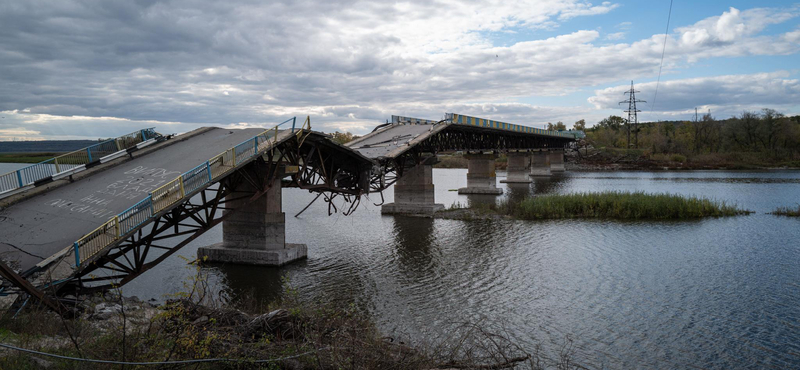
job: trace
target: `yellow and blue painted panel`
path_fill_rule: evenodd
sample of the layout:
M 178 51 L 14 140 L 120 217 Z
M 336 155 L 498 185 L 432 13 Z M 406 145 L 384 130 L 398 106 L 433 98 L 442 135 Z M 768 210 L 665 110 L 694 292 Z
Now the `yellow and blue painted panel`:
M 555 136 L 572 138 L 576 137 L 571 133 L 557 131 L 540 129 L 538 128 L 508 123 L 492 120 L 458 114 L 452 113 L 447 113 L 446 116 L 451 123 L 481 127 L 493 128 L 512 131 L 536 134 Z

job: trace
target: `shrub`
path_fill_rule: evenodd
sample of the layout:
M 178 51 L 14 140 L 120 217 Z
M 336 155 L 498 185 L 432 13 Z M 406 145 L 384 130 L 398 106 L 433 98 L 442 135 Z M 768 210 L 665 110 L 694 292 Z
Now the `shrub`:
M 674 154 L 670 156 L 670 160 L 674 162 L 678 162 L 682 163 L 686 162 L 686 156 L 679 154 Z

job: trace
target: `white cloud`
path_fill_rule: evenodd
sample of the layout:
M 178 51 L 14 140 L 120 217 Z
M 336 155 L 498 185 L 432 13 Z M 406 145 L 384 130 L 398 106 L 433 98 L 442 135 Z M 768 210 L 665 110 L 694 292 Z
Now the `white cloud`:
M 165 134 L 185 132 L 201 126 L 194 123 L 168 122 L 152 120 L 134 120 L 112 117 L 68 116 L 32 113 L 28 111 L 13 110 L 11 111 L 0 111 L 0 141 L 27 140 L 57 140 L 106 138 L 119 136 L 145 128 L 155 127 L 158 132 Z
M 625 38 L 626 34 L 625 32 L 615 32 L 617 33 L 613 33 L 606 35 L 606 39 L 614 41 L 615 40 L 620 40 Z
M 689 46 L 704 46 L 721 43 L 730 43 L 758 33 L 765 29 L 768 25 L 782 23 L 797 16 L 800 9 L 796 7 L 784 10 L 761 8 L 753 9 L 742 12 L 732 7 L 720 16 L 711 17 L 698 22 L 691 26 L 678 28 L 676 30 L 681 36 L 681 42 Z
M 616 25 L 615 28 L 619 29 L 626 30 L 630 29 L 632 27 L 633 23 L 631 22 L 625 21 L 627 22 L 622 22 Z
M 710 108 L 718 118 L 737 114 L 745 110 L 759 110 L 766 107 L 778 109 L 788 114 L 799 114 L 797 103 L 800 99 L 800 80 L 791 78 L 791 71 L 778 71 L 780 72 L 705 77 L 660 81 L 655 109 L 656 117 L 663 115 L 681 115 L 692 112 L 696 107 L 704 112 Z M 588 101 L 598 109 L 619 109 L 618 103 L 627 97 L 622 94 L 629 89 L 630 85 L 623 85 L 595 91 L 594 95 Z M 653 119 L 651 108 L 652 98 L 655 92 L 655 82 L 636 84 L 636 90 L 641 92 L 636 97 L 650 102 L 639 106 L 645 113 L 645 119 Z
M 579 16 L 585 16 L 603 14 L 607 13 L 614 9 L 618 8 L 620 4 L 613 4 L 610 2 L 603 2 L 598 6 L 594 6 L 590 3 L 573 3 L 566 9 L 561 11 L 559 18 L 563 20 Z
M 392 114 L 430 114 L 435 118 L 447 111 L 489 106 L 498 109 L 484 112 L 498 119 L 503 114 L 523 122 L 537 122 L 572 120 L 573 112 L 591 116 L 591 105 L 583 109 L 514 105 L 521 97 L 530 102 L 541 96 L 560 96 L 625 79 L 653 78 L 658 71 L 664 35 L 654 35 L 632 43 L 607 43 L 621 36 L 621 32 L 602 37 L 596 30 L 580 30 L 566 34 L 499 47 L 485 37 L 487 32 L 508 32 L 556 27 L 561 20 L 613 11 L 618 5 L 606 2 L 595 5 L 583 0 L 509 1 L 331 1 L 215 2 L 200 0 L 177 0 L 169 2 L 104 2 L 91 6 L 69 1 L 0 3 L 0 66 L 0 110 L 20 110 L 52 118 L 57 116 L 122 117 L 130 121 L 193 122 L 187 126 L 257 124 L 282 121 L 286 117 L 311 115 L 316 127 L 361 130 L 384 121 Z M 767 26 L 797 17 L 797 9 L 771 9 L 731 10 L 669 33 L 664 70 L 666 78 L 704 58 L 732 56 L 793 54 L 800 50 L 798 30 L 776 35 L 763 35 Z M 89 125 L 102 123 L 86 119 L 86 126 L 77 126 L 89 136 L 97 136 Z M 127 126 L 114 120 L 102 124 Z M 623 30 L 631 26 L 625 22 L 616 26 Z

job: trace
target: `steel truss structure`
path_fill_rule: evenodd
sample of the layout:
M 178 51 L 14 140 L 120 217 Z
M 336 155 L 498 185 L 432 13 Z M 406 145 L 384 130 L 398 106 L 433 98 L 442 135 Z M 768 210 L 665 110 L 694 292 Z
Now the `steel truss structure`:
M 435 156 L 440 153 L 461 151 L 466 152 L 490 152 L 501 153 L 518 150 L 527 150 L 531 148 L 550 149 L 562 149 L 570 145 L 575 139 L 570 138 L 536 135 L 522 135 L 516 132 L 469 126 L 448 124 L 446 128 L 437 132 L 424 140 L 415 144 L 396 157 L 386 157 L 376 158 L 379 168 L 374 169 L 371 173 L 369 187 L 371 192 L 380 192 L 393 184 L 403 175 L 403 171 L 421 163 L 431 164 L 436 162 Z M 440 125 L 445 123 L 436 123 Z
M 57 302 L 72 303 L 56 297 L 93 293 L 124 285 L 155 266 L 207 231 L 221 223 L 237 210 L 224 207 L 226 203 L 243 197 L 230 198 L 241 184 L 246 182 L 261 191 L 249 196 L 252 201 L 260 198 L 280 178 L 282 187 L 294 187 L 325 194 L 330 210 L 337 211 L 331 202 L 338 194 L 351 204 L 350 213 L 358 205 L 361 195 L 368 193 L 369 174 L 374 162 L 332 141 L 324 134 L 308 131 L 306 135 L 299 135 L 278 145 L 241 168 L 231 172 L 217 182 L 196 190 L 184 200 L 160 212 L 148 222 L 144 223 L 79 266 L 71 276 L 56 282 L 30 283 L 30 281 L 41 281 L 44 270 L 22 276 L 0 267 L 0 274 L 13 284 L 5 287 L 4 294 L 20 294 L 32 297 L 59 311 L 65 308 Z

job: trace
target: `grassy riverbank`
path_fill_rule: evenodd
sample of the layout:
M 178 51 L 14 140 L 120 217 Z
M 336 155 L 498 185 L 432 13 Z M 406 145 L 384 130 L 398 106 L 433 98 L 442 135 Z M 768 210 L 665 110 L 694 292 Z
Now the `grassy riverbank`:
M 677 170 L 702 170 L 717 169 L 740 170 L 751 170 L 775 168 L 800 168 L 800 159 L 789 156 L 785 157 L 777 157 L 768 153 L 752 152 L 711 153 L 701 154 L 659 153 L 652 153 L 648 150 L 641 149 L 600 148 L 602 149 L 581 149 L 577 152 L 571 152 L 566 158 L 567 163 L 575 170 L 662 170 L 666 169 Z
M 213 369 L 246 369 L 255 368 L 278 369 L 432 369 L 501 368 L 560 369 L 575 368 L 569 353 L 548 364 L 537 356 L 537 348 L 530 354 L 502 335 L 476 325 L 465 325 L 452 329 L 442 343 L 411 346 L 403 342 L 412 338 L 391 338 L 381 334 L 369 317 L 354 307 L 340 308 L 299 302 L 297 291 L 288 286 L 281 302 L 270 304 L 239 298 L 236 303 L 210 298 L 206 279 L 198 279 L 195 286 L 190 286 L 190 293 L 181 293 L 165 304 L 157 305 L 131 298 L 121 298 L 116 293 L 88 298 L 79 306 L 82 312 L 76 318 L 66 319 L 32 304 L 15 316 L 7 314 L 0 319 L 0 343 L 73 358 L 69 359 L 34 355 L 10 349 L 0 349 L 0 369 L 34 369 L 47 368 L 70 369 L 119 369 L 122 364 L 91 363 L 79 359 L 97 359 L 122 362 L 169 362 L 208 359 L 227 359 L 219 361 L 161 365 L 170 368 Z M 128 363 L 128 368 L 141 368 Z
M 603 192 L 599 193 L 580 193 L 561 195 L 546 195 L 526 198 L 520 202 L 504 202 L 499 205 L 482 205 L 471 209 L 471 214 L 465 214 L 458 206 L 442 212 L 441 216 L 447 218 L 462 218 L 460 217 L 448 217 L 448 213 L 455 214 L 462 214 L 466 217 L 483 217 L 489 215 L 510 217 L 529 220 L 582 218 L 629 220 L 651 219 L 656 220 L 670 220 L 693 219 L 705 217 L 721 217 L 748 214 L 752 212 L 725 203 L 703 198 L 666 194 L 650 194 L 642 192 Z

